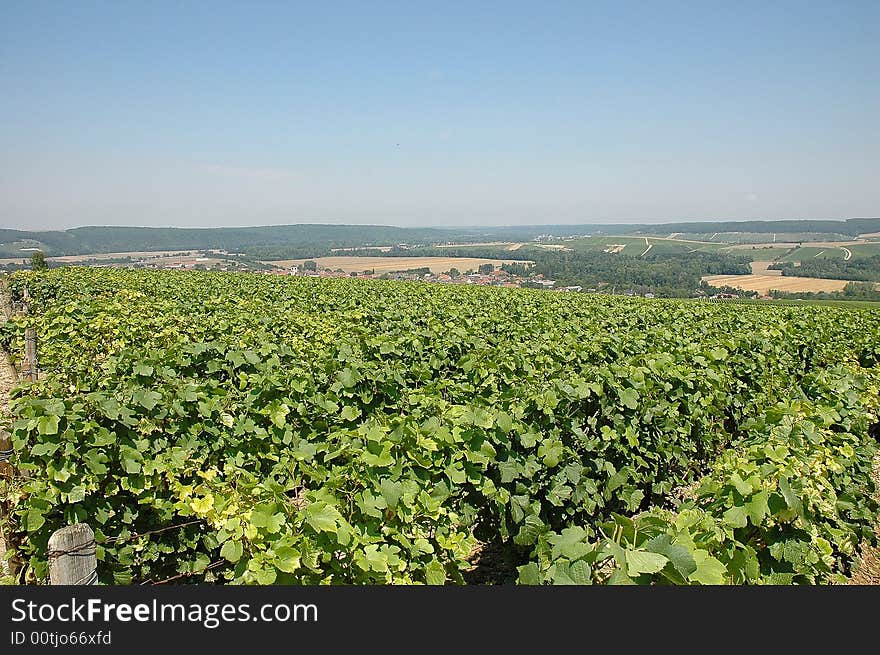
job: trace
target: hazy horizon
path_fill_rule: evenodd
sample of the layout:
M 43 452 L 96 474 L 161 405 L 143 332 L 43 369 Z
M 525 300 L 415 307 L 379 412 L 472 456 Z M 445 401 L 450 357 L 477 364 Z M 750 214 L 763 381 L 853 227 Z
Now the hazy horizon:
M 452 4 L 436 7 L 384 3 L 319 5 L 163 2 L 140 5 L 33 2 L 0 6 L 0 228 L 55 231 L 79 226 L 246 227 L 308 223 L 442 228 L 799 219 L 839 220 L 880 215 L 880 41 L 880 3 L 867 1 L 720 5 L 609 3 L 585 5 L 558 3 Z
M 777 222 L 792 220 L 811 220 L 796 218 L 753 219 L 721 219 L 710 218 L 704 219 L 612 221 L 505 224 L 501 223 L 493 225 L 475 224 L 444 225 L 440 224 L 408 225 L 374 222 L 366 223 L 298 221 L 291 222 L 242 224 L 236 225 L 157 225 L 135 224 L 86 224 L 60 228 L 49 228 L 37 229 L 0 225 L 0 229 L 7 229 L 36 232 L 49 232 L 91 228 L 139 228 L 162 229 L 240 229 L 305 225 L 368 227 L 388 227 L 406 229 L 471 230 L 494 230 L 506 228 L 547 227 L 561 227 L 629 225 L 659 225 L 685 223 L 742 222 L 750 221 Z M 868 219 L 879 218 L 871 216 L 850 216 L 843 218 L 820 218 L 816 220 L 845 222 L 850 219 Z

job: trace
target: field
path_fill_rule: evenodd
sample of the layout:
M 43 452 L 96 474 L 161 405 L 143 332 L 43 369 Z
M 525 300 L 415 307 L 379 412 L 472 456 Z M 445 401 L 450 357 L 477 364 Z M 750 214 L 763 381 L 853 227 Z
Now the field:
M 733 254 L 739 254 L 748 255 L 754 261 L 767 261 L 772 262 L 785 255 L 790 251 L 790 248 L 776 248 L 768 246 L 755 247 L 750 246 L 739 247 L 735 246 L 722 249 L 722 252 L 730 252 Z
M 847 247 L 852 253 L 853 258 L 870 257 L 880 255 L 880 241 L 873 241 L 871 242 L 855 244 Z
M 462 257 L 369 257 L 340 256 L 336 257 L 322 257 L 314 259 L 319 268 L 327 268 L 333 270 L 341 269 L 346 272 L 360 272 L 371 269 L 377 273 L 391 272 L 422 268 L 428 268 L 434 273 L 441 273 L 456 267 L 461 273 L 471 269 L 475 270 L 482 264 L 490 263 L 499 267 L 502 263 L 520 262 L 524 260 L 507 259 L 503 260 Z M 283 267 L 301 266 L 304 259 L 264 262 Z
M 471 248 L 497 246 L 507 250 L 513 249 L 516 246 L 521 246 L 522 244 L 513 242 L 501 241 L 492 241 L 490 242 L 483 242 L 453 243 L 437 244 L 436 247 L 441 248 Z
M 791 249 L 782 256 L 778 257 L 777 261 L 782 262 L 799 262 L 811 259 L 845 259 L 847 252 L 839 247 L 799 247 L 801 248 Z
M 739 275 L 723 275 L 707 276 L 703 278 L 709 285 L 717 287 L 729 286 L 749 291 L 756 291 L 764 295 L 769 294 L 770 289 L 788 292 L 824 292 L 841 291 L 848 284 L 848 280 L 839 280 L 791 276 L 783 276 L 769 273 L 767 274 Z
M 20 368 L 26 327 L 36 329 L 41 377 L 14 389 L 5 422 L 12 434 L 15 476 L 2 482 L 20 583 L 46 580 L 49 535 L 61 526 L 84 520 L 95 529 L 101 583 L 122 584 L 164 581 L 252 584 L 438 584 L 517 581 L 522 584 L 816 584 L 842 581 L 850 571 L 858 543 L 872 540 L 877 510 L 872 469 L 878 446 L 869 431 L 877 421 L 880 351 L 880 311 L 831 307 L 735 305 L 370 280 L 285 277 L 224 273 L 70 268 L 8 276 L 6 284 L 16 303 L 28 292 L 30 311 L 1 326 L 0 343 Z
M 839 233 L 821 232 L 736 232 L 709 232 L 678 233 L 679 237 L 728 244 L 742 244 L 746 246 L 753 244 L 779 245 L 786 244 L 825 242 L 832 240 L 847 240 L 847 236 Z
M 175 256 L 184 257 L 190 257 L 198 255 L 201 251 L 179 250 L 167 250 L 165 251 L 142 251 L 118 252 L 94 254 L 47 257 L 47 261 L 61 263 L 82 263 L 91 260 L 99 261 L 113 259 L 120 259 L 128 257 L 132 259 L 145 259 L 149 260 L 162 258 L 162 261 L 169 257 Z M 30 258 L 30 252 L 26 256 L 21 257 L 0 259 L 0 264 L 20 263 Z
M 855 259 L 880 255 L 880 241 L 848 240 L 846 241 L 832 241 L 814 242 L 804 246 L 794 242 L 790 243 L 776 243 L 746 244 L 729 246 L 724 249 L 733 252 L 745 251 L 761 260 L 796 261 L 802 261 L 812 258 Z
M 697 251 L 716 251 L 723 245 L 697 241 L 654 237 L 618 236 L 596 236 L 580 238 L 565 241 L 565 246 L 579 252 L 599 251 L 604 252 L 622 253 L 632 256 L 642 256 L 646 251 L 653 254 L 672 254 L 687 253 Z M 650 251 L 647 246 L 651 246 Z
M 783 273 L 781 271 L 769 269 L 769 266 L 773 265 L 774 261 L 751 261 L 750 266 L 752 275 L 760 276 L 769 275 L 779 276 Z

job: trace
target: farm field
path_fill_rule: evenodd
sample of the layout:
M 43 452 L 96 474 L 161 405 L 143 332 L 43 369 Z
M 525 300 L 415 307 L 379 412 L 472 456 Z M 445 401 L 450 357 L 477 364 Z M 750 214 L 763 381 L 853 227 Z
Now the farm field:
M 834 241 L 814 242 L 798 247 L 799 243 L 779 243 L 745 244 L 728 246 L 724 249 L 734 252 L 755 250 L 756 255 L 760 252 L 760 259 L 770 259 L 766 253 L 774 253 L 774 259 L 781 259 L 787 261 L 798 261 L 813 257 L 846 259 L 846 250 L 851 253 L 850 257 L 854 259 L 880 255 L 880 242 L 874 241 L 850 240 L 848 241 Z
M 729 286 L 749 291 L 755 291 L 767 295 L 771 289 L 788 292 L 825 292 L 842 290 L 850 281 L 792 276 L 782 276 L 769 270 L 766 274 L 738 275 L 719 275 L 702 277 L 708 284 L 716 287 Z
M 637 257 L 646 254 L 683 254 L 697 251 L 706 252 L 718 251 L 725 244 L 715 244 L 707 242 L 669 238 L 665 237 L 621 235 L 600 235 L 566 240 L 563 245 L 568 248 L 580 252 L 609 252 L 613 254 L 622 253 Z
M 0 344 L 20 368 L 26 327 L 36 330 L 41 376 L 14 389 L 5 422 L 12 435 L 15 476 L 3 482 L 21 583 L 46 580 L 49 535 L 61 526 L 83 520 L 95 529 L 100 582 L 125 585 L 164 581 L 252 584 L 440 584 L 486 582 L 540 584 L 822 584 L 841 581 L 850 573 L 859 543 L 874 541 L 876 440 L 870 434 L 880 403 L 880 311 L 823 306 L 737 305 L 368 280 L 284 277 L 229 273 L 70 268 L 12 274 L 5 283 L 16 303 L 28 295 L 30 313 L 13 316 L 0 330 Z M 500 550 L 509 566 L 499 573 L 488 561 Z
M 740 248 L 734 247 L 724 248 L 721 252 L 730 252 L 734 254 L 739 254 L 748 255 L 754 261 L 768 261 L 772 262 L 785 255 L 790 251 L 790 248 L 775 248 L 767 246 L 755 247 L 750 246 L 746 248 Z
M 749 247 L 754 244 L 769 245 L 795 245 L 799 243 L 808 243 L 827 242 L 832 239 L 847 240 L 847 235 L 824 232 L 715 232 L 711 233 L 701 232 L 699 233 L 679 233 L 680 237 L 706 241 L 710 241 L 725 244 L 739 244 L 744 247 Z
M 493 246 L 497 246 L 506 250 L 510 250 L 516 247 L 521 247 L 522 243 L 503 241 L 492 241 L 490 242 L 446 243 L 442 244 L 438 244 L 434 247 L 441 248 L 477 248 Z
M 871 242 L 855 244 L 846 247 L 852 252 L 853 258 L 857 259 L 859 258 L 876 256 L 880 255 L 880 241 L 873 241 Z
M 166 250 L 164 251 L 141 251 L 119 252 L 104 253 L 83 255 L 51 256 L 46 258 L 48 261 L 62 263 L 79 263 L 91 260 L 99 260 L 118 259 L 128 257 L 135 259 L 143 258 L 148 259 L 176 256 L 185 257 L 189 257 L 197 255 L 201 251 L 191 250 Z M 6 258 L 0 259 L 0 264 L 20 263 L 29 259 L 31 252 L 17 258 Z
M 480 264 L 490 263 L 499 266 L 503 263 L 522 262 L 526 260 L 508 259 L 494 259 L 459 257 L 376 257 L 336 256 L 313 258 L 319 268 L 340 269 L 346 272 L 361 272 L 365 270 L 372 270 L 378 273 L 401 271 L 411 269 L 428 268 L 434 273 L 441 273 L 456 267 L 461 272 L 471 269 L 476 270 Z M 264 262 L 282 267 L 301 266 L 305 259 L 280 260 Z
M 846 256 L 846 251 L 839 247 L 799 247 L 801 248 L 792 249 L 776 259 L 780 262 L 799 262 L 811 259 L 835 259 L 844 260 Z
M 771 261 L 750 261 L 751 274 L 756 275 L 773 275 L 780 276 L 783 271 L 768 269 L 775 262 Z

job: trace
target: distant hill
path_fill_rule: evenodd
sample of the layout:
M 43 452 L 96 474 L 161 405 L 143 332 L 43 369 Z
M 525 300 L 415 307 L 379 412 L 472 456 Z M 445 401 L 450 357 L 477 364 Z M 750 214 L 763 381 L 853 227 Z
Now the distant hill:
M 185 249 L 220 249 L 264 256 L 269 256 L 277 249 L 280 256 L 287 256 L 290 248 L 324 249 L 328 247 L 347 247 L 378 244 L 393 244 L 418 240 L 438 241 L 448 237 L 468 236 L 468 231 L 374 226 L 300 224 L 296 225 L 237 228 L 159 228 L 137 227 L 86 227 L 60 231 L 35 232 L 0 229 L 0 257 L 26 256 L 34 248 L 42 248 L 47 255 L 72 255 L 136 251 L 151 251 Z
M 424 245 L 448 242 L 473 242 L 485 240 L 529 240 L 541 235 L 565 236 L 591 234 L 642 234 L 663 235 L 673 233 L 713 234 L 736 233 L 768 234 L 772 233 L 821 234 L 855 237 L 859 234 L 880 231 L 880 218 L 854 218 L 845 220 L 814 220 L 687 222 L 660 224 L 605 224 L 516 226 L 480 228 L 409 228 L 375 225 L 338 225 L 310 224 L 233 228 L 84 227 L 61 231 L 28 231 L 0 229 L 0 258 L 27 257 L 36 248 L 51 256 L 137 251 L 222 249 L 264 259 L 317 256 L 331 249 L 369 245 L 420 244 Z

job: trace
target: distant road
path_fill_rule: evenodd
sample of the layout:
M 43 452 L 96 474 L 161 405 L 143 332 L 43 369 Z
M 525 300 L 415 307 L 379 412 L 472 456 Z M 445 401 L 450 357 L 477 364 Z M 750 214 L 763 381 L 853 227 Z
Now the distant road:
M 847 248 L 843 247 L 841 247 L 845 254 L 844 261 L 848 261 L 850 260 L 852 256 L 852 252 Z
M 647 246 L 645 250 L 641 255 L 643 257 L 652 249 L 653 245 L 649 243 L 647 236 L 645 239 L 646 246 Z

